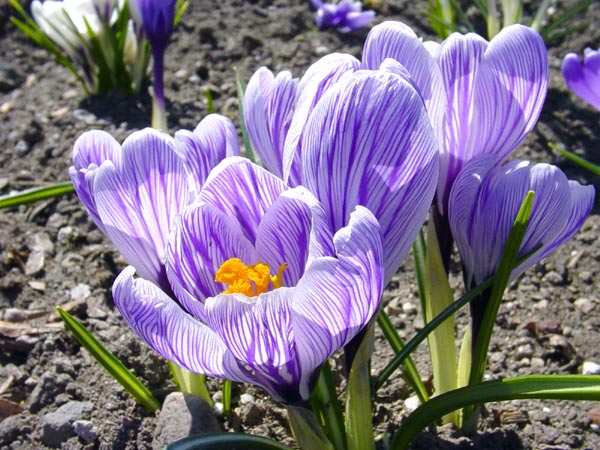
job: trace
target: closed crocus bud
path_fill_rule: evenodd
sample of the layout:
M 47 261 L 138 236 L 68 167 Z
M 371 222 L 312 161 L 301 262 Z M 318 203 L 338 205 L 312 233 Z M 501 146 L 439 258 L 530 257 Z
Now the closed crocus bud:
M 319 0 L 312 0 L 311 3 L 317 10 L 315 14 L 315 23 L 319 28 L 332 27 L 337 28 L 343 32 L 347 32 L 361 28 L 369 24 L 375 18 L 375 12 L 370 10 L 362 11 L 362 6 L 360 1 L 342 0 L 337 3 L 326 3 Z
M 594 50 L 588 47 L 584 53 L 583 64 L 578 55 L 574 53 L 569 53 L 562 62 L 562 72 L 568 86 L 575 94 L 598 110 L 600 110 L 600 50 Z
M 176 0 L 131 0 L 129 3 L 131 14 L 136 23 L 140 26 L 145 36 L 153 47 L 160 47 L 164 49 L 173 30 L 173 25 L 175 14 L 175 10 Z

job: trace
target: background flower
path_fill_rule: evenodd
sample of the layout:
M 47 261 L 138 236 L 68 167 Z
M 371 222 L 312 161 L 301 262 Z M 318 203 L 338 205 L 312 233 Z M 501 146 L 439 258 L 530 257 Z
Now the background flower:
M 582 63 L 578 55 L 574 53 L 569 53 L 564 59 L 562 65 L 562 73 L 569 88 L 582 99 L 587 102 L 595 108 L 600 110 L 600 51 L 586 48 L 584 52 L 584 59 Z

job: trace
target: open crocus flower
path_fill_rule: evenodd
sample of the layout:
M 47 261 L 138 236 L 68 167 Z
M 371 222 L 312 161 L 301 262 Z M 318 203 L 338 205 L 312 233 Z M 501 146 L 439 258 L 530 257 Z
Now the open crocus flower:
M 466 162 L 480 153 L 494 154 L 502 161 L 519 145 L 538 120 L 546 94 L 549 72 L 546 47 L 540 35 L 532 29 L 521 25 L 513 25 L 505 28 L 489 42 L 472 32 L 465 35 L 454 33 L 441 43 L 423 42 L 406 24 L 389 21 L 374 27 L 368 35 L 363 51 L 363 65 L 370 69 L 377 69 L 386 58 L 392 58 L 402 64 L 423 97 L 439 142 L 440 154 L 440 173 L 436 197 L 438 212 L 445 217 L 447 213 L 447 203 L 452 184 Z
M 311 3 L 317 10 L 315 14 L 315 22 L 318 28 L 323 28 L 328 27 L 337 28 L 343 32 L 347 32 L 361 28 L 369 24 L 375 18 L 375 12 L 370 10 L 362 11 L 362 5 L 360 1 L 342 0 L 336 3 L 329 3 L 318 0 L 311 0 Z
M 122 147 L 111 135 L 101 131 L 90 131 L 83 134 L 75 143 L 73 151 L 73 166 L 68 170 L 77 194 L 99 228 L 115 245 L 129 264 L 133 265 L 141 275 L 166 289 L 168 285 L 164 265 L 165 244 L 175 215 L 194 200 L 210 170 L 226 157 L 240 154 L 234 126 L 229 119 L 218 115 L 208 115 L 193 132 L 179 131 L 174 138 L 151 128 L 134 133 L 125 140 Z
M 498 160 L 492 155 L 479 155 L 467 163 L 455 182 L 450 196 L 449 213 L 451 229 L 461 256 L 467 289 L 480 284 L 495 273 L 501 255 L 519 209 L 528 191 L 534 191 L 534 201 L 530 219 L 519 253 L 521 257 L 542 244 L 538 250 L 511 273 L 512 280 L 545 257 L 575 234 L 591 211 L 594 199 L 594 188 L 568 180 L 561 170 L 549 164 L 532 164 L 526 161 L 514 160 L 500 166 L 494 164 Z
M 315 197 L 302 187 L 289 188 L 277 177 L 242 158 L 228 158 L 212 171 L 196 202 L 185 208 L 178 217 L 168 243 L 166 261 L 168 277 L 177 302 L 153 283 L 134 277 L 134 268 L 126 268 L 114 283 L 113 292 L 115 303 L 132 329 L 162 356 L 193 372 L 255 384 L 263 387 L 280 402 L 293 403 L 307 400 L 316 380 L 318 367 L 338 349 L 347 344 L 368 322 L 378 310 L 383 278 L 381 230 L 374 216 L 365 208 L 357 207 L 350 216 L 348 223 L 332 236 L 325 212 Z
M 574 53 L 569 53 L 564 59 L 562 65 L 562 73 L 569 88 L 582 99 L 587 102 L 595 108 L 600 110 L 600 50 L 594 50 L 588 47 L 584 53 L 584 59 L 582 63 L 578 55 Z
M 268 168 L 276 173 L 283 171 L 283 178 L 291 186 L 301 184 L 313 192 L 322 203 L 335 230 L 345 225 L 355 207 L 360 204 L 372 211 L 382 227 L 384 238 L 386 284 L 398 268 L 422 224 L 434 194 L 438 171 L 438 150 L 435 136 L 421 98 L 410 81 L 404 77 L 405 71 L 399 64 L 391 60 L 384 62 L 379 70 L 359 70 L 361 64 L 350 55 L 332 54 L 323 58 L 308 69 L 296 86 L 287 75 L 274 77 L 265 69 L 260 69 L 250 80 L 244 101 L 246 125 L 254 146 Z M 275 133 L 287 131 L 282 155 L 281 137 Z M 289 100 L 295 91 L 296 102 Z M 276 96 L 283 91 L 286 95 Z

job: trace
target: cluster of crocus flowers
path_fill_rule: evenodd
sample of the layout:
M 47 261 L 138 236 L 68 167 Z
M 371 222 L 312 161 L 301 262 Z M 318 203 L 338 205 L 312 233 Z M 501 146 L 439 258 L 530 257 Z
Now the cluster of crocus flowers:
M 568 86 L 575 94 L 598 110 L 600 110 L 600 50 L 596 50 L 589 48 L 584 50 L 583 63 L 577 53 L 569 53 L 564 59 L 562 65 L 562 72 Z
M 434 194 L 438 166 L 436 141 L 421 99 L 412 84 L 393 68 L 349 72 L 323 91 L 319 87 L 332 69 L 320 63 L 312 69 L 314 86 L 300 82 L 306 93 L 314 93 L 307 119 L 294 147 L 303 185 L 286 183 L 283 178 L 240 158 L 226 158 L 206 175 L 197 167 L 211 168 L 202 145 L 189 133 L 178 132 L 173 140 L 159 131 L 145 130 L 131 135 L 121 147 L 103 132 L 88 132 L 76 142 L 71 175 L 79 195 L 97 223 L 133 267 L 121 274 L 113 289 L 116 304 L 132 328 L 160 354 L 191 371 L 258 384 L 283 403 L 307 400 L 320 364 L 359 333 L 377 312 L 383 286 L 397 269 L 424 220 Z M 225 130 L 205 140 L 221 149 L 233 146 L 223 137 L 235 135 Z M 401 105 L 390 115 L 389 104 Z
M 15 22 L 32 39 L 56 55 L 57 60 L 74 72 L 89 92 L 103 92 L 117 88 L 127 93 L 137 92 L 143 84 L 148 58 L 148 52 L 143 38 L 136 25 L 130 18 L 130 13 L 126 2 L 113 0 L 34 0 L 31 5 L 31 13 L 34 20 L 27 23 Z M 37 29 L 32 27 L 37 24 Z
M 318 28 L 336 28 L 343 32 L 347 32 L 362 28 L 372 22 L 375 16 L 375 12 L 370 10 L 363 11 L 361 1 L 341 0 L 337 3 L 325 2 L 318 0 L 311 0 L 312 6 L 317 10 L 315 14 L 315 22 Z

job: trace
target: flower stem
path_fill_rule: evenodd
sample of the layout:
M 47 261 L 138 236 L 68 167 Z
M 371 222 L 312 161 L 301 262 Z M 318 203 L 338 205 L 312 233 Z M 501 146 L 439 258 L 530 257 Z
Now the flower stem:
M 153 84 L 151 92 L 152 98 L 152 127 L 157 129 L 168 130 L 164 92 L 164 48 L 153 47 Z

